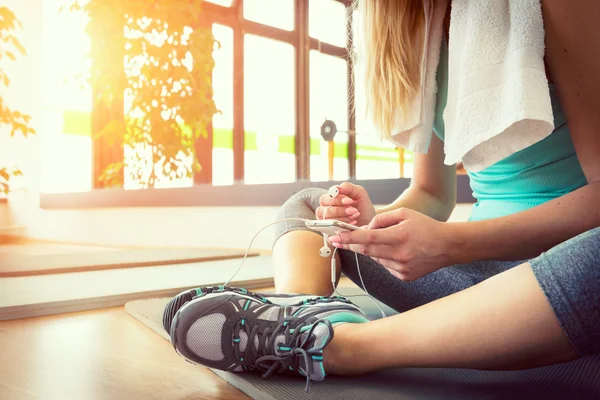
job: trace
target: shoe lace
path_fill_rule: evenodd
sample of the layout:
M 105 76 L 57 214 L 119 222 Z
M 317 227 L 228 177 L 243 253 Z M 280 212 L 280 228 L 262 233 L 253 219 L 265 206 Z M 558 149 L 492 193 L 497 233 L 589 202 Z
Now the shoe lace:
M 235 346 L 236 357 L 244 362 L 245 366 L 255 370 L 263 371 L 262 377 L 267 378 L 274 373 L 282 373 L 290 371 L 297 372 L 307 377 L 305 389 L 308 393 L 310 389 L 311 376 L 313 372 L 312 356 L 322 355 L 322 351 L 333 337 L 333 328 L 329 320 L 320 319 L 315 321 L 306 320 L 310 316 L 302 316 L 298 317 L 289 317 L 275 327 L 265 327 L 261 333 L 258 323 L 250 328 L 246 323 L 243 327 L 248 335 L 248 339 L 244 355 L 254 354 L 257 356 L 254 361 L 248 358 L 241 357 L 239 346 Z M 325 325 L 329 331 L 328 339 L 322 345 L 307 347 L 315 329 L 321 324 Z M 282 333 L 284 337 L 284 344 L 275 345 L 275 341 Z M 304 361 L 304 370 L 300 365 L 300 360 Z M 307 326 L 311 327 L 306 330 L 301 329 Z

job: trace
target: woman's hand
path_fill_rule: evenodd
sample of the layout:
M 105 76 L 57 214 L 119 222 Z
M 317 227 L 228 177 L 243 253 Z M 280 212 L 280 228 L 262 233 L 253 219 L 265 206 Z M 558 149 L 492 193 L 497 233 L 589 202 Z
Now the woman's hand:
M 451 224 L 443 223 L 410 209 L 403 208 L 377 215 L 370 224 L 362 229 L 349 232 L 344 232 L 328 239 L 335 247 L 351 250 L 371 257 L 385 267 L 395 276 L 404 281 L 410 281 L 426 275 L 443 267 L 453 264 L 453 259 L 452 255 L 459 247 L 451 230 Z
M 375 217 L 375 209 L 366 191 L 363 187 L 346 182 L 337 186 L 339 193 L 334 199 L 327 194 L 322 195 L 320 199 L 320 205 L 316 210 L 316 215 L 317 219 L 333 219 L 357 225 L 366 225 Z

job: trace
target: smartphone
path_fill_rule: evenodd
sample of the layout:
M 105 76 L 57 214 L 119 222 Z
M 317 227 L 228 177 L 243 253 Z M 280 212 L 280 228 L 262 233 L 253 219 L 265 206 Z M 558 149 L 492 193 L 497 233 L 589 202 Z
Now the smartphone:
M 345 231 L 351 231 L 360 229 L 359 227 L 343 222 L 335 220 L 311 220 L 305 222 L 305 225 L 311 229 L 322 232 L 323 233 L 332 236 Z

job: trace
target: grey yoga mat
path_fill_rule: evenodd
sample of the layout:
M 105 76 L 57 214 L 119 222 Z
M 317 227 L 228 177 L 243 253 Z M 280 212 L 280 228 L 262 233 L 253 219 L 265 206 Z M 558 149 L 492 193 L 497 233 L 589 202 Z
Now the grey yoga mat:
M 261 400 L 366 399 L 389 399 L 456 400 L 521 399 L 600 400 L 600 356 L 591 356 L 571 362 L 540 368 L 516 371 L 487 371 L 463 369 L 435 368 L 405 368 L 382 371 L 359 377 L 328 377 L 322 382 L 313 382 L 309 394 L 304 391 L 305 382 L 302 378 L 273 376 L 265 380 L 258 374 L 235 374 L 214 370 L 213 372 L 252 398 Z M 168 336 L 162 327 L 162 310 L 169 299 L 153 299 L 130 302 L 125 307 L 127 312 L 167 340 Z M 375 319 L 381 316 L 379 311 L 367 297 L 355 297 L 350 299 L 357 304 L 368 314 Z M 361 290 L 348 288 L 340 291 L 344 294 L 358 294 Z M 390 316 L 391 310 L 385 307 L 386 314 Z

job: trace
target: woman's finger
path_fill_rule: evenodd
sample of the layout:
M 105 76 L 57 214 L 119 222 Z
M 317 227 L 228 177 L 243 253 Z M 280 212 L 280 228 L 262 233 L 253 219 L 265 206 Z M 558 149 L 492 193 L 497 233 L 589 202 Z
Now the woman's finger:
M 357 218 L 352 218 L 359 212 L 353 207 L 348 208 L 331 206 L 333 207 L 318 207 L 315 213 L 318 220 L 319 219 L 334 219 L 338 220 L 345 219 L 350 220 L 354 220 Z
M 398 279 L 405 280 L 406 276 L 403 271 L 403 265 L 397 262 L 391 260 L 380 258 L 372 258 L 381 265 L 391 274 Z
M 394 270 L 397 263 L 394 261 L 387 259 L 384 258 L 371 256 L 374 260 L 387 269 L 391 269 Z
M 390 260 L 386 258 L 376 257 L 371 256 L 372 259 L 376 261 L 384 267 L 389 270 L 396 272 L 400 269 L 401 264 L 393 260 Z
M 348 217 L 351 219 L 354 220 L 358 220 L 358 219 L 360 216 L 360 212 L 358 212 Z
M 329 238 L 330 243 L 335 244 L 335 243 L 345 245 L 359 245 L 382 244 L 398 244 L 398 239 L 392 230 L 388 229 L 360 229 L 349 232 L 342 232 Z
M 328 194 L 324 194 L 319 198 L 319 202 L 320 206 L 346 206 L 350 205 L 354 202 L 352 199 L 345 195 L 340 194 L 334 198 L 330 197 Z
M 358 247 L 359 253 L 375 258 L 390 260 L 394 260 L 394 249 L 398 246 L 386 245 L 360 245 Z
M 398 279 L 405 281 L 406 279 L 405 275 L 393 269 L 387 268 L 386 268 L 387 270 L 390 274 Z
M 385 228 L 396 225 L 413 215 L 413 211 L 405 208 L 402 208 L 390 211 L 376 215 L 373 219 L 369 224 L 369 229 L 378 229 Z
M 394 246 L 390 245 L 367 245 L 345 244 L 333 243 L 333 246 L 343 249 L 354 251 L 358 253 L 363 255 L 372 257 L 374 259 L 380 259 L 393 260 L 394 256 Z
M 339 193 L 347 196 L 353 199 L 359 199 L 366 196 L 367 194 L 366 190 L 362 187 L 358 185 L 352 184 L 348 182 L 344 182 L 337 186 Z

